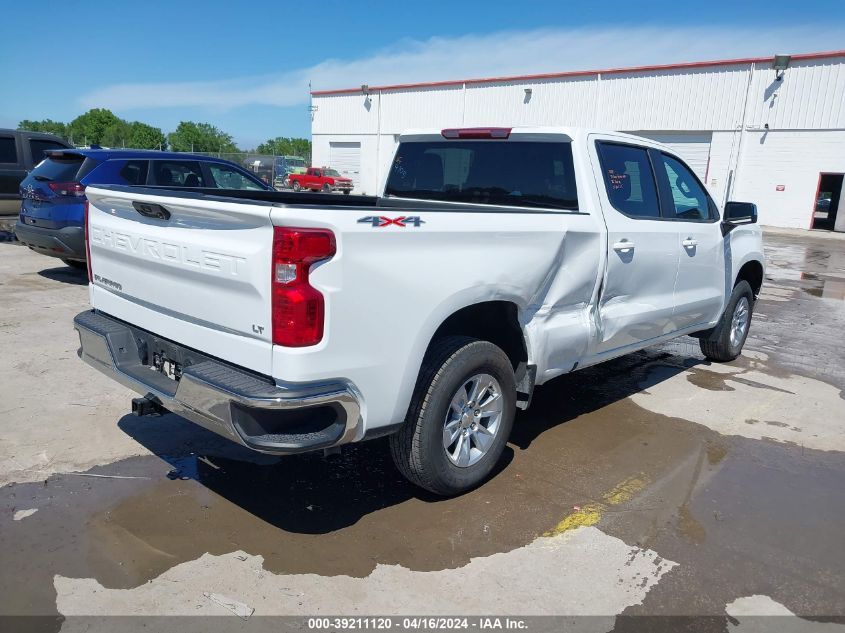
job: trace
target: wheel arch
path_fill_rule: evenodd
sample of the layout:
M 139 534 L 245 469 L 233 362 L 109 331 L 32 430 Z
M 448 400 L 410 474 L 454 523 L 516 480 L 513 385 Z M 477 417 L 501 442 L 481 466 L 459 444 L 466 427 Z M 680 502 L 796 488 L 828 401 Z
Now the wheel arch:
M 530 402 L 536 375 L 536 368 L 529 364 L 528 347 L 524 332 L 519 319 L 520 314 L 519 307 L 515 302 L 507 300 L 486 300 L 463 306 L 445 317 L 430 337 L 423 357 L 427 356 L 433 344 L 438 340 L 446 336 L 461 335 L 490 342 L 502 349 L 510 361 L 514 371 L 517 388 L 517 403 L 520 408 L 527 408 Z
M 734 286 L 741 281 L 747 281 L 751 287 L 755 298 L 759 295 L 762 285 L 764 277 L 764 268 L 762 262 L 756 259 L 751 259 L 742 264 L 735 277 L 734 282 Z
M 430 348 L 433 342 L 439 338 L 450 335 L 463 335 L 491 342 L 501 348 L 509 358 L 515 371 L 520 363 L 528 362 L 527 346 L 519 319 L 519 310 L 514 302 L 502 300 L 491 300 L 468 305 L 455 311 L 443 320 L 431 337 L 426 352 Z

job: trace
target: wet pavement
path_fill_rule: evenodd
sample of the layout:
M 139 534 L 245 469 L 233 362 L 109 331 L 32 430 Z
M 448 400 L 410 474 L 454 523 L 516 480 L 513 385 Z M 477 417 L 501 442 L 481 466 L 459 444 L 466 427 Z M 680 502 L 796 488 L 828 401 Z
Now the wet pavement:
M 0 216 L 0 242 L 16 242 L 17 240 L 14 230 L 14 224 L 17 216 L 10 217 L 8 216 Z
M 662 616 L 710 616 L 695 622 L 695 630 L 734 630 L 741 604 L 759 605 L 743 612 L 764 615 L 779 604 L 812 628 L 822 619 L 845 618 L 845 368 L 841 335 L 845 322 L 845 241 L 767 234 L 767 277 L 743 357 L 727 365 L 709 364 L 689 337 L 559 378 L 538 389 L 530 411 L 518 413 L 509 447 L 492 481 L 470 493 L 449 501 L 432 497 L 406 483 L 391 464 L 385 439 L 351 447 L 338 456 L 305 455 L 280 459 L 253 454 L 170 414 L 156 418 L 135 418 L 89 402 L 83 423 L 122 436 L 110 460 L 74 471 L 66 455 L 61 469 L 23 467 L 0 493 L 0 614 L 43 614 L 42 629 L 61 630 L 65 615 L 108 613 L 218 613 L 201 596 L 218 589 L 256 608 L 256 614 L 339 613 L 503 613 L 585 614 L 611 617 L 591 623 L 590 630 L 678 630 L 680 621 Z M 43 293 L 61 281 L 64 302 L 85 304 L 85 288 L 61 277 L 48 260 L 20 292 Z M 453 604 L 442 589 L 468 582 L 482 586 L 494 578 L 493 588 Z M 93 380 L 92 371 L 71 357 L 54 370 L 81 373 Z M 35 420 L 14 412 L 27 424 L 65 429 L 47 413 Z M 77 402 L 80 394 L 63 392 L 60 380 L 52 397 Z M 5 355 L 0 367 L 0 384 L 16 365 Z M 5 331 L 11 337 L 28 327 L 17 321 Z M 0 244 L 0 258 L 14 249 L 31 256 L 18 246 Z M 13 459 L 24 464 L 23 449 L 12 444 Z M 16 283 L 0 265 L 4 285 Z M 66 406 L 66 416 L 81 416 L 80 409 Z

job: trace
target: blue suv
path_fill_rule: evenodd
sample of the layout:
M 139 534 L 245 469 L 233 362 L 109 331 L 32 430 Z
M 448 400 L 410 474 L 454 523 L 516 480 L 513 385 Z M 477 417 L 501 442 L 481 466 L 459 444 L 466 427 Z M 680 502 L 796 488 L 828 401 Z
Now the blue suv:
M 138 150 L 69 149 L 45 152 L 45 159 L 21 182 L 20 191 L 22 199 L 20 216 L 14 229 L 18 240 L 36 252 L 62 259 L 67 265 L 85 269 L 86 254 L 84 232 L 85 189 L 87 185 L 108 184 L 159 186 L 171 188 L 206 188 L 272 190 L 268 185 L 240 166 L 222 159 L 183 153 Z

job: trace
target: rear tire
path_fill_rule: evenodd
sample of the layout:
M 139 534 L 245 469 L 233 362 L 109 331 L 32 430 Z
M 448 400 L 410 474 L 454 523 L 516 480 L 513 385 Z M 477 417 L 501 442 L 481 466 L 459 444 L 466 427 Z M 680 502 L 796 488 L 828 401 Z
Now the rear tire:
M 68 266 L 77 270 L 87 270 L 87 262 L 74 260 L 62 259 L 63 262 Z
M 494 344 L 464 336 L 449 336 L 435 342 L 424 359 L 405 422 L 399 431 L 390 437 L 391 453 L 396 466 L 409 481 L 433 493 L 445 496 L 457 495 L 478 486 L 486 479 L 500 458 L 511 431 L 515 412 L 516 392 L 513 368 L 506 354 Z
M 719 362 L 726 362 L 734 360 L 740 355 L 749 332 L 754 303 L 754 295 L 750 285 L 747 281 L 743 280 L 736 284 L 721 318 L 716 327 L 706 336 L 699 339 L 700 349 L 708 359 Z

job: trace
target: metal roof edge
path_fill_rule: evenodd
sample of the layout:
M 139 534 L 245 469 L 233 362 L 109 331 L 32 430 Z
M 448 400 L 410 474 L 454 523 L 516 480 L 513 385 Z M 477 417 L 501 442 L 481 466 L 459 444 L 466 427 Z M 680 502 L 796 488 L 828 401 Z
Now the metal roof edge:
M 772 61 L 773 56 L 768 56 L 706 61 L 702 61 L 593 70 L 581 70 L 550 73 L 507 76 L 399 84 L 393 84 L 368 87 L 368 92 L 375 92 L 405 90 L 419 88 L 431 88 L 479 84 L 539 80 L 607 74 L 616 74 L 722 66 L 747 64 Z M 845 50 L 818 52 L 791 55 L 792 61 L 800 61 L 841 57 L 845 57 Z M 315 97 L 359 93 L 363 91 L 359 87 L 327 90 L 312 90 L 310 94 Z

